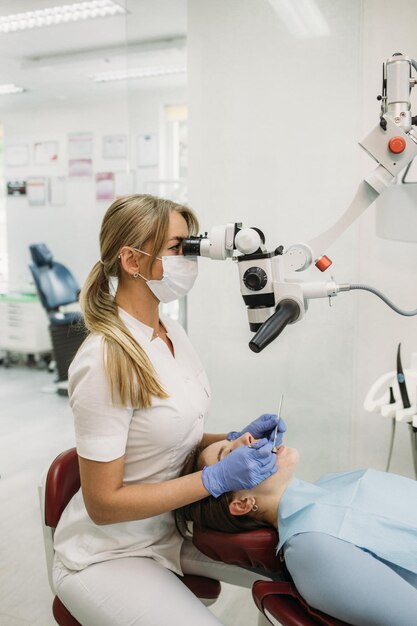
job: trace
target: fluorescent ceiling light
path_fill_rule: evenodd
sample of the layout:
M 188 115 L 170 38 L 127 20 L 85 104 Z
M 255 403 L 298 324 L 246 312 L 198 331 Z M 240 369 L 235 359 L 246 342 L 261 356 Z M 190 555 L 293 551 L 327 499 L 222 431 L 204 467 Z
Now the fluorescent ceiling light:
M 126 13 L 125 9 L 118 4 L 113 0 L 91 0 L 89 1 L 72 3 L 59 6 L 3 16 L 0 17 L 0 32 L 9 33 L 34 28 L 54 25 L 76 21 L 117 15 Z
M 303 38 L 322 37 L 330 35 L 330 29 L 328 24 L 316 3 L 316 0 L 269 0 L 269 3 L 291 33 L 298 38 Z
M 136 79 L 185 73 L 186 69 L 186 65 L 177 65 L 173 66 L 164 66 L 144 67 L 125 70 L 104 72 L 89 76 L 90 79 L 96 82 L 106 82 L 119 80 Z
M 25 91 L 25 89 L 19 86 L 12 84 L 0 84 L 0 95 L 4 95 L 17 93 L 21 93 Z
M 164 38 L 141 40 L 129 43 L 127 48 L 126 45 L 120 45 L 97 47 L 90 49 L 71 50 L 70 52 L 61 52 L 49 54 L 30 56 L 23 58 L 21 68 L 28 69 L 61 64 L 72 64 L 89 60 L 95 60 L 102 57 L 121 57 L 125 59 L 128 53 L 130 59 L 135 55 L 144 55 L 156 52 L 175 53 L 179 53 L 185 50 L 186 46 L 186 36 L 169 36 Z

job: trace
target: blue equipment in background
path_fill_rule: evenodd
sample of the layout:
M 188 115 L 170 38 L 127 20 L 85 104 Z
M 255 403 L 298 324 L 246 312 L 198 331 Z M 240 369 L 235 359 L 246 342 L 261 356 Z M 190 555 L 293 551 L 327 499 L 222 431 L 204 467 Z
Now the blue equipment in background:
M 47 313 L 50 324 L 49 327 L 58 375 L 58 383 L 67 381 L 69 366 L 79 347 L 85 338 L 86 333 L 81 312 L 77 311 L 62 311 L 61 307 L 78 302 L 80 289 L 73 275 L 67 267 L 53 260 L 53 255 L 45 243 L 29 245 L 33 263 L 29 265 L 40 300 Z M 61 388 L 58 384 L 58 391 L 60 394 Z M 66 394 L 66 387 L 62 389 Z

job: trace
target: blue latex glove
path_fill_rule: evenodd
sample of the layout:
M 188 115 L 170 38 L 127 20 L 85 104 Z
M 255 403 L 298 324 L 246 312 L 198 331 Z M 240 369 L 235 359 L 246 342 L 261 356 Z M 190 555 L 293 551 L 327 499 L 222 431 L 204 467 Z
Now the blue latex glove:
M 261 439 L 250 447 L 246 446 L 242 446 L 238 447 L 216 464 L 209 466 L 204 466 L 202 474 L 202 481 L 205 487 L 214 497 L 219 497 L 222 493 L 244 489 L 249 489 L 254 487 L 277 471 L 276 460 L 276 455 L 272 453 L 272 444 L 266 439 Z
M 267 438 L 270 439 L 271 435 L 274 436 L 275 427 L 278 423 L 277 443 L 276 441 L 277 446 L 282 443 L 282 435 L 286 430 L 286 426 L 284 420 L 275 414 L 263 414 L 253 421 L 241 431 L 232 431 L 226 435 L 227 440 L 231 441 L 236 439 L 248 431 L 255 439 Z

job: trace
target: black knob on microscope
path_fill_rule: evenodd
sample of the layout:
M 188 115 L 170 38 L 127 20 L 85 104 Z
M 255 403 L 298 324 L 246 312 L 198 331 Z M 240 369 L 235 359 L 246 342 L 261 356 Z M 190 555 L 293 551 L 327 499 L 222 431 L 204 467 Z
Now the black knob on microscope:
M 243 281 L 245 285 L 249 290 L 254 291 L 259 291 L 264 288 L 267 282 L 267 275 L 265 271 L 260 267 L 250 267 L 245 273 L 243 277 Z

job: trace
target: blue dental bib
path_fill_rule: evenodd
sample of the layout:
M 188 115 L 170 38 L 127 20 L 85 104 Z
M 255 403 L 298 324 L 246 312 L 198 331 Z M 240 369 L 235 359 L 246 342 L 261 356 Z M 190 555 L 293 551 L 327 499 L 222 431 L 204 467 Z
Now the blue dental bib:
M 278 511 L 279 550 L 289 538 L 296 534 L 315 531 L 325 533 L 351 543 L 374 554 L 381 558 L 417 574 L 417 481 L 397 475 L 370 469 L 326 475 L 313 484 L 297 479 L 292 481 L 282 497 Z

